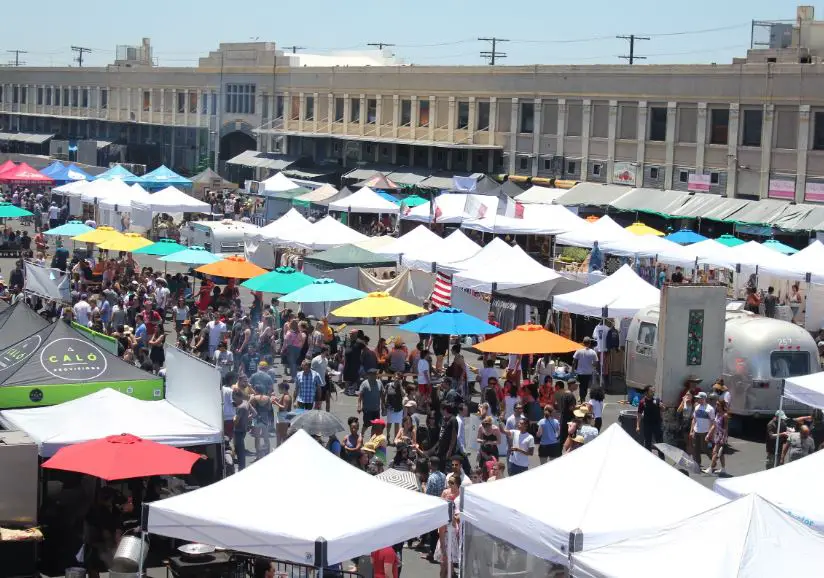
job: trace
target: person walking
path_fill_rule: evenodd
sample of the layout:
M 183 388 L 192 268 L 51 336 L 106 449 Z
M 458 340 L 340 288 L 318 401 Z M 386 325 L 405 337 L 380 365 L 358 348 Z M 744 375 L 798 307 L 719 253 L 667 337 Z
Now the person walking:
M 644 397 L 640 400 L 637 413 L 636 432 L 643 434 L 643 445 L 648 450 L 652 449 L 653 442 L 658 443 L 662 442 L 662 407 L 660 399 L 654 396 L 654 390 L 653 386 L 647 386 L 644 390 Z
M 712 443 L 712 454 L 710 466 L 702 471 L 706 474 L 721 474 L 725 473 L 725 451 L 728 438 L 729 418 L 727 412 L 727 405 L 724 400 L 720 399 L 716 402 L 715 417 L 706 438 L 708 442 Z M 715 468 L 719 459 L 721 467 L 717 470 Z
M 561 446 L 560 439 L 561 425 L 554 413 L 554 408 L 550 405 L 545 405 L 543 412 L 544 417 L 538 421 L 537 435 L 539 442 L 539 448 L 538 452 L 540 464 L 543 464 L 552 459 L 560 457 L 561 453 Z
M 699 468 L 701 467 L 702 455 L 706 453 L 707 433 L 708 435 L 711 425 L 715 419 L 715 411 L 707 402 L 707 393 L 702 391 L 698 393 L 697 397 L 698 403 L 694 409 L 690 435 L 692 442 L 693 458 Z
M 579 400 L 582 404 L 586 399 L 587 393 L 597 369 L 598 363 L 598 355 L 593 349 L 593 342 L 588 336 L 583 339 L 584 347 L 576 351 L 573 355 L 573 369 L 575 370 L 579 384 Z

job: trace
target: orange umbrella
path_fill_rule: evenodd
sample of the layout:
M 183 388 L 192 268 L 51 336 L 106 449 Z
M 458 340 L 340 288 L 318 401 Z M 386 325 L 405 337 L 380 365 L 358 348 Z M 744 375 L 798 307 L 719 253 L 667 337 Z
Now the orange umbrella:
M 493 353 L 524 354 L 562 353 L 575 351 L 583 347 L 582 345 L 551 332 L 539 325 L 533 324 L 525 324 L 517 327 L 513 330 L 482 341 L 476 345 L 476 349 L 483 352 Z
M 594 215 L 590 215 L 584 219 L 588 222 L 593 223 L 598 221 L 600 217 Z
M 195 270 L 208 275 L 227 278 L 243 279 L 247 279 L 267 273 L 268 271 L 252 263 L 247 261 L 244 257 L 232 255 L 220 261 L 200 266 Z

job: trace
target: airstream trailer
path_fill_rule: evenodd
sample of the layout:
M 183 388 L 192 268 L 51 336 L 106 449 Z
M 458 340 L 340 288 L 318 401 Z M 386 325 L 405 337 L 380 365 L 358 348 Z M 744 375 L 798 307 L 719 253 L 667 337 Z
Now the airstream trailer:
M 731 413 L 738 416 L 765 416 L 773 414 L 778 408 L 782 379 L 821 371 L 816 343 L 807 331 L 795 324 L 728 308 L 725 315 L 725 330 L 722 377 L 731 394 Z M 626 382 L 629 387 L 640 389 L 654 384 L 659 356 L 657 335 L 659 315 L 658 305 L 640 310 L 630 323 L 626 341 Z M 785 400 L 784 408 L 787 413 L 801 414 L 810 411 L 804 406 Z M 717 376 L 700 376 L 703 389 L 708 389 Z M 680 389 L 683 383 L 663 384 Z
M 242 254 L 244 250 L 244 235 L 255 235 L 259 227 L 239 221 L 223 220 L 221 221 L 197 221 L 188 223 L 181 231 L 182 242 L 190 246 L 204 246 L 208 251 L 218 254 Z

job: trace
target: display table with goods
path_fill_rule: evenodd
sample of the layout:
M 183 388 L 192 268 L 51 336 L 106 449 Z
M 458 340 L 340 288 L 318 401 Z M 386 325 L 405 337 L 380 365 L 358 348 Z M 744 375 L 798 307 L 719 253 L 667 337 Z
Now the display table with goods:
M 43 540 L 43 535 L 38 528 L 16 529 L 0 527 L 0 578 L 18 578 L 39 576 L 37 565 L 39 545 Z

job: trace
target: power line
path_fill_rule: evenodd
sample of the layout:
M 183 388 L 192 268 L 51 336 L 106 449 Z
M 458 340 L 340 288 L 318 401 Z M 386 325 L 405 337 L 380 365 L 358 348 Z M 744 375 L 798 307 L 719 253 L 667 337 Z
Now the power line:
M 284 46 L 283 48 L 287 50 L 291 50 L 291 54 L 296 54 L 298 50 L 303 50 L 307 48 L 305 47 L 294 45 L 291 46 Z
M 78 62 L 78 67 L 82 67 L 83 63 L 84 53 L 91 53 L 92 49 L 84 47 L 75 46 L 71 46 L 71 50 L 77 53 L 76 61 Z
M 497 44 L 501 42 L 509 42 L 509 40 L 495 37 L 489 38 L 478 38 L 478 41 L 482 41 L 491 43 L 491 51 L 480 51 L 480 57 L 489 59 L 489 64 L 493 66 L 496 64 L 496 59 L 506 58 L 508 54 L 497 51 Z
M 27 54 L 27 50 L 7 50 L 8 53 L 14 54 L 14 60 L 8 63 L 9 65 L 17 67 L 21 65 L 25 65 L 26 63 L 20 61 L 20 54 Z
M 389 43 L 378 42 L 374 43 L 367 43 L 367 46 L 376 47 L 380 50 L 383 50 L 384 47 L 394 47 L 397 45 Z
M 627 60 L 630 65 L 634 64 L 635 60 L 644 60 L 647 58 L 643 56 L 635 56 L 635 40 L 650 40 L 650 37 L 642 37 L 632 34 L 628 36 L 617 36 L 616 38 L 620 39 L 624 39 L 629 41 L 629 55 L 619 56 L 619 58 Z

